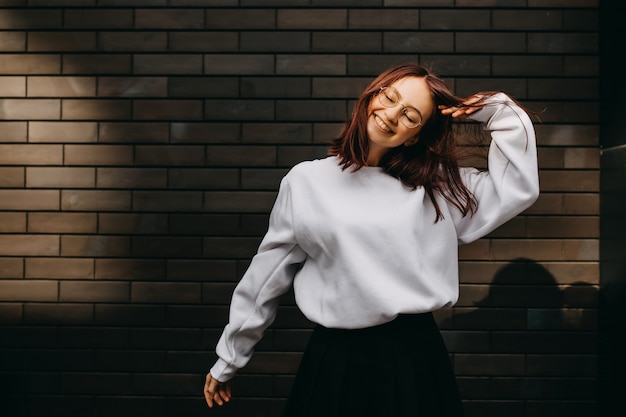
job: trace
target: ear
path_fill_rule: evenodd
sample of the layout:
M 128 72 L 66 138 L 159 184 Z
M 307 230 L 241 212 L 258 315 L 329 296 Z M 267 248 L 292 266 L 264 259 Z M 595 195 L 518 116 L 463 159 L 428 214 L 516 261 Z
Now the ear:
M 419 138 L 420 137 L 416 136 L 414 137 L 413 137 L 404 142 L 404 146 L 412 146 L 418 143 L 419 142 Z

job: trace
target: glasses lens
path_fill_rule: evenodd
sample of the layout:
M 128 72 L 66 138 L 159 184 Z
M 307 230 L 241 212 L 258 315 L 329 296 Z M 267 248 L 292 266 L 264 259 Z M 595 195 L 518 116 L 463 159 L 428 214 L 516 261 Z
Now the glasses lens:
M 405 108 L 402 115 L 401 119 L 406 127 L 413 128 L 419 126 L 421 123 L 421 117 L 419 113 L 415 110 L 410 108 Z
M 383 106 L 387 107 L 391 107 L 395 106 L 398 101 L 398 96 L 397 92 L 393 89 L 389 87 L 382 87 L 379 96 L 379 100 Z

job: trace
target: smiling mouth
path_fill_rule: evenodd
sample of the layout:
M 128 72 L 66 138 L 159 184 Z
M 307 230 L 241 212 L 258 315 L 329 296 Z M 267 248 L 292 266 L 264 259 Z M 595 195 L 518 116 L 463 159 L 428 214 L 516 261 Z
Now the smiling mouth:
M 389 133 L 393 133 L 393 131 L 380 117 L 375 114 L 374 115 L 374 119 L 377 125 L 384 131 Z

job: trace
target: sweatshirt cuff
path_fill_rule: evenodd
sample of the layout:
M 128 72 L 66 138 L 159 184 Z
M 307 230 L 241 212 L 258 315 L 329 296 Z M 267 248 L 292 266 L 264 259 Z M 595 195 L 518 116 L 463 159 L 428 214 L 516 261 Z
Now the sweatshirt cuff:
M 220 358 L 216 362 L 210 370 L 211 376 L 216 379 L 220 382 L 225 382 L 233 378 L 238 370 L 238 369 L 234 367 L 227 362 Z

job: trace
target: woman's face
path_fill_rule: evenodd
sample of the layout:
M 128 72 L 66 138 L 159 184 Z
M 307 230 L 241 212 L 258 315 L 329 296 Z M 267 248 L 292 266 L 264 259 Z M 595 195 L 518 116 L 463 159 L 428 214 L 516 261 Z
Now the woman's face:
M 388 86 L 380 93 L 374 96 L 370 102 L 368 113 L 367 131 L 369 142 L 369 152 L 368 165 L 377 164 L 380 159 L 389 149 L 404 145 L 411 145 L 417 143 L 419 132 L 433 111 L 434 107 L 434 101 L 424 77 L 408 77 L 399 80 Z M 421 119 L 421 124 L 414 126 Z

